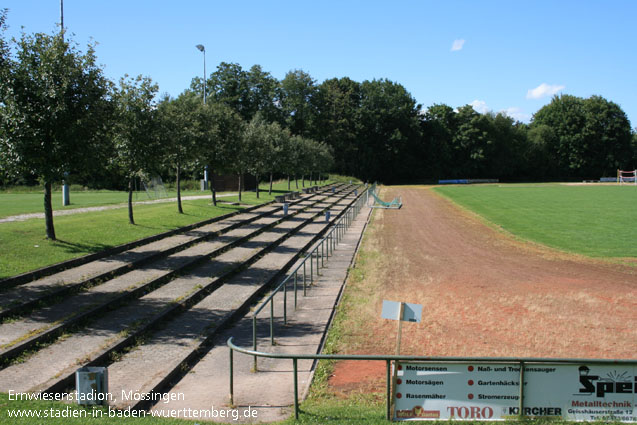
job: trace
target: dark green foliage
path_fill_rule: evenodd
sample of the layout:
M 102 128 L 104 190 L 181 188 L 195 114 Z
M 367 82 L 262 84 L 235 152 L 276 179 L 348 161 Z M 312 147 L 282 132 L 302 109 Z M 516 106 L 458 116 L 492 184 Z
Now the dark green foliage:
M 615 175 L 617 168 L 634 169 L 630 124 L 625 114 L 618 105 L 599 96 L 594 96 L 584 99 L 569 95 L 555 96 L 551 103 L 543 107 L 535 114 L 531 128 L 534 132 L 533 137 L 535 142 L 542 145 L 547 155 L 556 163 L 558 173 L 564 178 L 586 178 Z
M 144 175 L 152 174 L 160 170 L 160 162 L 164 155 L 163 146 L 159 137 L 159 127 L 158 110 L 153 100 L 159 88 L 149 77 L 139 76 L 135 78 L 121 78 L 119 87 L 114 94 L 116 105 L 114 132 L 114 154 L 111 159 L 114 166 L 120 169 L 125 175 L 129 182 L 128 188 L 129 194 L 129 223 L 134 224 L 132 201 L 132 195 L 134 188 L 134 178 Z
M 47 238 L 55 239 L 50 193 L 51 184 L 64 179 L 64 173 L 79 174 L 96 167 L 109 152 L 107 137 L 112 108 L 108 95 L 110 84 L 102 75 L 102 69 L 97 65 L 93 47 L 89 45 L 85 54 L 80 52 L 74 44 L 59 33 L 51 35 L 39 33 L 31 35 L 22 34 L 21 39 L 13 41 L 17 57 L 11 57 L 7 43 L 2 36 L 0 43 L 1 76 L 0 81 L 0 159 L 3 173 L 15 177 L 29 175 L 37 178 L 45 188 L 44 205 Z M 2 13 L 0 21 L 3 31 L 6 12 Z

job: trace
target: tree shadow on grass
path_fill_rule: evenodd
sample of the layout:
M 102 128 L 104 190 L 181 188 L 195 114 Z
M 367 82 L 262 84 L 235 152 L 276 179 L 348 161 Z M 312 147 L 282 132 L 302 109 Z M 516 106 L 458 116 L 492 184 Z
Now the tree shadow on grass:
M 78 243 L 70 242 L 58 239 L 54 241 L 54 245 L 59 246 L 66 252 L 71 254 L 92 253 L 102 251 L 113 247 L 113 245 L 104 244 L 100 243 Z

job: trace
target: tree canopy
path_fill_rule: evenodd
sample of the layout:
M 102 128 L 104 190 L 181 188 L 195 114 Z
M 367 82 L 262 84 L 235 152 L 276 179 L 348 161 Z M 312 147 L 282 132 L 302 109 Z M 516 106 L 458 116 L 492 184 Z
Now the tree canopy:
M 30 35 L 23 33 L 21 38 L 13 42 L 16 52 L 15 58 L 10 57 L 7 44 L 3 39 L 0 48 L 3 75 L 0 84 L 0 120 L 3 136 L 0 140 L 0 155 L 4 172 L 13 175 L 24 173 L 37 177 L 45 188 L 45 201 L 46 231 L 48 239 L 56 239 L 50 199 L 52 183 L 63 179 L 65 173 L 77 173 L 84 172 L 102 161 L 108 150 L 105 146 L 108 124 L 112 115 L 112 106 L 109 96 L 110 84 L 97 64 L 93 46 L 89 45 L 86 52 L 81 52 L 76 45 L 64 38 L 63 34 L 48 35 L 41 33 Z

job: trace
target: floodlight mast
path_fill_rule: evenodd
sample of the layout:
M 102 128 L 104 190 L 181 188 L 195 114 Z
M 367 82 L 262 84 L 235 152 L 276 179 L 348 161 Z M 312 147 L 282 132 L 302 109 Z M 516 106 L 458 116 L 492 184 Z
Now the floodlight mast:
M 203 95 L 203 103 L 206 104 L 206 87 L 207 83 L 206 76 L 206 67 L 205 52 L 205 48 L 202 44 L 198 44 L 197 46 L 196 44 L 196 48 L 202 52 L 203 52 L 204 60 L 204 76 Z

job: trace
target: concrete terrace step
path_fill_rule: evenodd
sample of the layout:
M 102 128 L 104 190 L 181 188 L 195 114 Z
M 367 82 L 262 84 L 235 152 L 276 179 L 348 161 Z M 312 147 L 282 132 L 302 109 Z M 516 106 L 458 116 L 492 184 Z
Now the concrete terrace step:
M 197 301 L 196 295 L 202 297 L 218 288 L 225 276 L 232 274 L 233 270 L 247 260 L 247 256 L 263 251 L 263 245 L 257 246 L 258 240 L 245 242 L 252 245 L 252 249 L 240 246 L 228 251 L 201 267 L 124 306 L 105 314 L 85 328 L 64 338 L 32 355 L 23 363 L 10 366 L 0 372 L 0 390 L 41 390 L 52 387 L 70 377 L 79 364 L 106 361 L 112 353 L 132 343 L 134 338 L 161 322 L 167 320 L 172 314 L 189 308 L 188 300 Z M 280 237 L 286 234 L 283 230 L 274 228 L 271 232 Z
M 70 327 L 103 313 L 114 305 L 120 304 L 140 296 L 164 284 L 181 272 L 246 240 L 282 220 L 288 219 L 299 212 L 321 201 L 325 195 L 320 195 L 302 200 L 293 205 L 288 216 L 283 216 L 280 207 L 275 214 L 269 213 L 256 220 L 251 218 L 242 226 L 233 225 L 234 229 L 211 241 L 206 241 L 157 261 L 153 264 L 120 276 L 108 282 L 71 297 L 59 303 L 36 312 L 24 319 L 10 322 L 0 325 L 0 347 L 5 346 L 0 352 L 0 360 L 12 358 L 42 342 L 53 339 Z
M 330 225 L 321 214 L 304 228 L 304 232 L 290 237 L 250 267 L 235 276 L 220 288 L 174 320 L 165 328 L 155 334 L 146 342 L 109 367 L 109 387 L 117 398 L 124 391 L 140 392 L 163 391 L 162 387 L 168 384 L 173 375 L 179 374 L 192 356 L 196 357 L 197 353 L 213 335 L 235 318 L 237 314 L 246 308 L 258 295 L 262 293 L 277 276 L 298 257 L 299 253 L 310 245 L 315 236 Z M 139 408 L 136 403 L 116 398 L 114 405 L 121 408 Z M 335 215 L 346 208 L 354 197 L 331 208 Z
M 270 205 L 248 212 L 238 214 L 221 221 L 213 223 L 143 245 L 127 251 L 53 274 L 3 292 L 0 304 L 0 319 L 14 315 L 50 297 L 61 296 L 75 290 L 90 286 L 111 278 L 159 258 L 187 248 L 204 240 L 226 232 L 242 224 L 273 213 L 280 209 L 274 205 Z
M 230 406 L 228 397 L 229 381 L 227 340 L 233 336 L 235 344 L 245 347 L 252 347 L 252 315 L 247 315 L 232 326 L 217 335 L 212 342 L 212 349 L 178 382 L 169 390 L 173 394 L 183 395 L 183 399 L 157 403 L 151 410 L 167 413 L 188 409 L 204 411 L 213 406 L 218 409 L 236 409 L 241 413 L 249 406 L 257 411 L 256 418 L 239 418 L 238 423 L 255 422 L 261 423 L 283 420 L 293 413 L 291 406 L 294 402 L 292 364 L 291 360 L 258 358 L 258 373 L 252 371 L 253 357 L 240 354 L 234 354 L 234 406 Z M 275 346 L 270 345 L 269 328 L 269 309 L 265 309 L 258 317 L 258 350 L 269 352 L 305 354 L 320 352 L 332 315 L 370 214 L 371 209 L 363 208 L 332 253 L 321 274 L 308 289 L 306 298 L 299 294 L 297 310 L 293 309 L 293 294 L 289 292 L 287 326 L 282 325 L 283 298 L 279 294 L 275 299 Z M 298 373 L 299 396 L 302 400 L 307 394 L 312 380 L 315 364 L 309 360 L 298 360 Z
M 0 350 L 0 358 L 7 357 L 6 353 L 10 345 L 15 356 L 20 353 L 12 342 L 20 341 L 20 345 L 36 342 L 34 337 L 47 333 L 60 332 L 65 328 L 87 318 L 101 313 L 110 305 L 138 296 L 166 282 L 184 269 L 202 261 L 256 234 L 274 223 L 287 218 L 319 201 L 321 197 L 313 200 L 308 199 L 298 203 L 290 209 L 290 215 L 283 217 L 279 207 L 276 214 L 270 213 L 265 217 L 236 228 L 213 240 L 208 240 L 120 276 L 80 293 L 68 297 L 61 302 L 39 310 L 22 319 L 0 324 L 0 347 L 4 346 L 4 350 Z M 25 339 L 25 335 L 30 337 Z
M 260 207 L 256 207 L 247 212 L 240 212 L 224 219 L 192 228 L 184 232 L 173 235 L 109 256 L 46 276 L 10 289 L 0 287 L 2 295 L 0 302 L 0 320 L 21 314 L 49 299 L 66 295 L 105 281 L 128 271 L 132 268 L 138 267 L 224 233 L 235 228 L 280 210 L 280 206 L 271 204 Z M 289 204 L 293 205 L 312 197 L 305 197 Z M 326 187 L 325 192 L 329 191 L 331 187 Z

